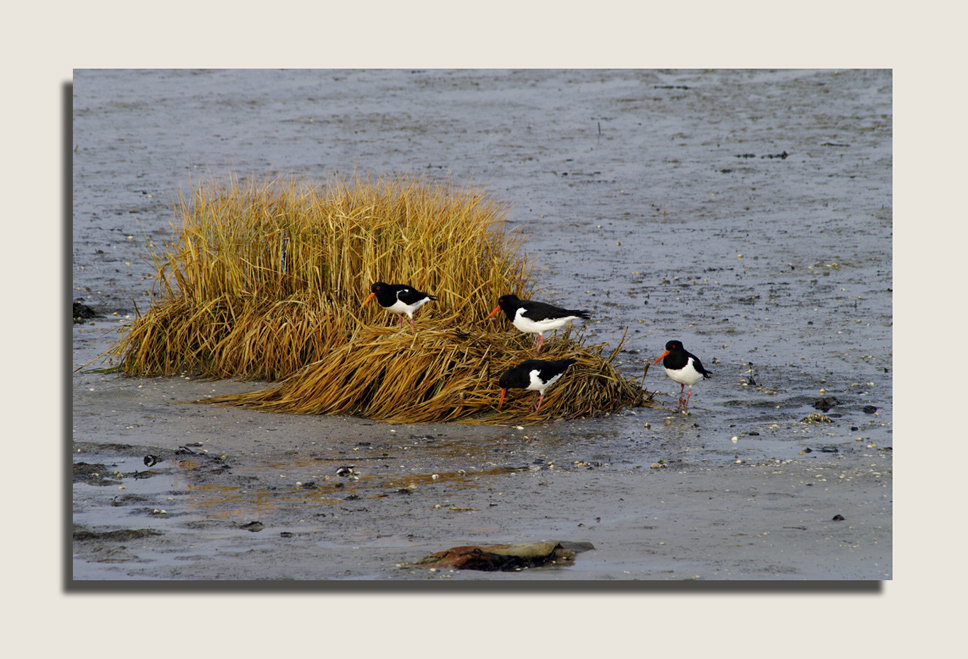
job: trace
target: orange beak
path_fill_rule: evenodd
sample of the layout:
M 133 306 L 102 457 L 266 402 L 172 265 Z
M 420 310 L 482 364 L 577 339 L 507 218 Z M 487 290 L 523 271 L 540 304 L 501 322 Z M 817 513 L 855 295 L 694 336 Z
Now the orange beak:
M 501 309 L 500 305 L 499 307 L 498 305 L 486 318 L 487 319 L 493 316 L 498 313 Z
M 499 403 L 498 407 L 500 408 L 503 403 L 504 398 L 507 390 L 505 387 L 503 390 L 502 388 L 501 394 L 499 399 Z
M 361 306 L 361 308 L 366 305 L 369 301 L 371 299 L 375 296 L 375 295 L 376 294 L 371 292 L 369 296 L 366 298 L 364 302 Z
M 663 354 L 658 357 L 653 364 L 653 365 L 657 364 L 665 357 L 670 354 L 668 350 L 666 350 Z

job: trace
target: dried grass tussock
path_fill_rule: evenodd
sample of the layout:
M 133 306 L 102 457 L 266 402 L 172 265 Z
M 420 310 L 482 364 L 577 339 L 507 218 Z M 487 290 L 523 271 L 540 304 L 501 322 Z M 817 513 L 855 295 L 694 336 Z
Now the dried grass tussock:
M 153 254 L 157 284 L 150 309 L 132 323 L 112 352 L 119 361 L 119 370 L 126 375 L 175 375 L 186 371 L 212 378 L 281 379 L 344 344 L 361 323 L 385 323 L 387 314 L 376 305 L 359 309 L 374 281 L 406 282 L 437 295 L 438 303 L 419 312 L 423 320 L 433 315 L 435 325 L 452 326 L 459 319 L 486 316 L 495 290 L 533 290 L 532 266 L 517 253 L 522 237 L 509 237 L 503 230 L 508 208 L 477 188 L 458 188 L 410 177 L 388 179 L 335 178 L 324 187 L 289 179 L 241 183 L 235 178 L 223 184 L 213 181 L 194 189 L 191 197 L 175 206 L 174 240 Z
M 518 250 L 524 238 L 504 231 L 508 207 L 477 186 L 459 187 L 410 176 L 386 178 L 334 177 L 324 187 L 294 178 L 220 182 L 213 180 L 193 188 L 190 197 L 176 203 L 172 242 L 150 252 L 157 271 L 150 308 L 131 322 L 110 352 L 116 371 L 132 376 L 173 376 L 187 371 L 201 377 L 286 381 L 268 390 L 207 400 L 276 411 L 307 413 L 351 413 L 379 419 L 410 422 L 465 419 L 494 408 L 496 381 L 502 371 L 527 358 L 534 342 L 496 321 L 483 322 L 498 296 L 511 291 L 525 298 L 534 293 L 533 266 Z M 641 390 L 617 374 L 601 355 L 603 347 L 587 348 L 564 333 L 551 341 L 545 359 L 574 357 L 579 361 L 549 393 L 540 417 L 592 415 L 641 401 Z M 417 312 L 416 332 L 403 328 L 378 305 L 361 306 L 376 281 L 409 284 L 438 298 Z M 522 419 L 528 404 L 522 399 L 487 418 L 496 422 Z
M 626 406 L 643 404 L 643 390 L 614 371 L 611 362 L 621 345 L 606 359 L 601 356 L 606 344 L 587 348 L 562 336 L 550 342 L 542 358 L 551 360 L 571 357 L 577 360 L 566 377 L 549 390 L 539 414 L 530 413 L 533 392 L 516 391 L 510 394 L 499 411 L 497 379 L 504 371 L 533 356 L 533 342 L 525 335 L 456 327 L 422 330 L 415 334 L 394 328 L 362 326 L 352 340 L 319 362 L 311 364 L 276 387 L 265 390 L 208 399 L 202 402 L 230 404 L 265 411 L 319 414 L 351 414 L 390 422 L 411 423 L 458 420 L 480 423 L 534 423 L 553 418 L 577 418 L 617 411 Z

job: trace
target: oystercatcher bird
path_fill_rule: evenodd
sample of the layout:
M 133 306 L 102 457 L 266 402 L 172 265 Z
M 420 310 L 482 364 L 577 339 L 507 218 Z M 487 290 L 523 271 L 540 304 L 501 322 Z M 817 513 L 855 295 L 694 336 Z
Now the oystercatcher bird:
M 537 352 L 540 351 L 544 333 L 561 328 L 570 320 L 577 318 L 590 319 L 587 311 L 565 309 L 537 301 L 520 300 L 516 295 L 508 294 L 499 298 L 498 305 L 486 318 L 492 317 L 503 309 L 508 319 L 517 329 L 525 333 L 537 334 Z
M 677 403 L 676 410 L 681 406 L 684 412 L 687 408 L 692 386 L 705 378 L 711 377 L 711 373 L 704 368 L 699 358 L 685 350 L 682 343 L 677 340 L 667 342 L 664 353 L 657 358 L 653 364 L 658 364 L 661 360 L 669 378 L 681 385 L 679 399 Z M 688 385 L 689 389 L 685 399 L 682 396 L 683 388 Z
M 539 395 L 537 402 L 533 407 L 534 412 L 538 411 L 543 400 L 544 391 L 558 380 L 569 366 L 577 361 L 572 358 L 553 361 L 537 360 L 527 360 L 507 371 L 500 377 L 499 384 L 502 388 L 498 408 L 502 405 L 506 393 L 509 388 L 520 388 L 532 391 L 537 391 Z
M 412 328 L 414 328 L 413 313 L 424 304 L 437 298 L 431 295 L 419 291 L 408 285 L 398 284 L 388 284 L 378 281 L 371 286 L 371 292 L 362 305 L 363 307 L 375 296 L 380 305 L 388 311 L 399 315 L 400 327 L 403 328 L 403 313 L 409 316 Z

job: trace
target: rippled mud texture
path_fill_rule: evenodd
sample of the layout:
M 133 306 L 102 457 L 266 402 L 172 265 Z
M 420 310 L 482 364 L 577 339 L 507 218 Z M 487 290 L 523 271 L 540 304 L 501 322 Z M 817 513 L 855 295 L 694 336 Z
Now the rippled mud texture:
M 224 172 L 325 177 L 337 171 L 413 172 L 483 183 L 513 206 L 509 222 L 531 234 L 524 248 L 538 265 L 542 299 L 592 312 L 585 329 L 590 341 L 616 344 L 629 327 L 618 370 L 637 378 L 670 339 L 680 339 L 714 375 L 694 387 L 688 415 L 672 413 L 679 388 L 655 365 L 644 380 L 662 409 L 636 409 L 605 417 L 517 428 L 382 424 L 350 418 L 288 415 L 180 404 L 197 398 L 256 390 L 262 383 L 122 378 L 81 368 L 73 377 L 72 461 L 109 469 L 97 485 L 83 478 L 73 484 L 73 579 L 301 579 L 460 580 L 889 579 L 892 575 L 892 77 L 887 71 L 582 71 L 75 71 L 73 94 L 73 297 L 96 313 L 73 325 L 73 366 L 81 366 L 108 349 L 114 328 L 149 304 L 151 266 L 143 261 L 146 241 L 164 241 L 175 197 L 192 181 Z M 592 543 L 569 564 L 505 572 L 399 568 L 447 548 L 548 541 Z

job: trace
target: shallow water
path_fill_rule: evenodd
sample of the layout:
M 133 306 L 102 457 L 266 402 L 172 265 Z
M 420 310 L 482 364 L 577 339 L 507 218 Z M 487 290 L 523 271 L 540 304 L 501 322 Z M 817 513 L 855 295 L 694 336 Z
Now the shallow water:
M 75 71 L 73 91 L 73 294 L 108 316 L 74 328 L 73 366 L 84 364 L 108 347 L 109 330 L 148 305 L 151 268 L 145 261 L 144 240 L 163 242 L 172 219 L 172 200 L 193 181 L 224 174 L 297 174 L 323 181 L 336 172 L 418 173 L 487 185 L 492 194 L 513 204 L 509 225 L 530 235 L 524 247 L 539 267 L 543 298 L 592 311 L 585 336 L 615 346 L 628 327 L 628 337 L 619 358 L 623 374 L 637 378 L 670 339 L 680 339 L 715 375 L 694 388 L 688 416 L 643 409 L 523 431 L 494 429 L 468 439 L 461 425 L 414 453 L 412 475 L 445 477 L 434 488 L 457 486 L 456 472 L 550 463 L 602 462 L 617 472 L 641 473 L 661 459 L 685 468 L 853 455 L 892 443 L 892 79 L 889 71 Z M 166 425 L 145 420 L 131 429 L 110 427 L 112 406 L 139 404 L 146 415 L 167 420 L 169 396 L 143 400 L 133 386 L 108 376 L 81 372 L 74 375 L 74 439 L 87 442 L 126 441 L 148 444 Z M 285 468 L 306 481 L 327 474 L 278 450 L 244 460 L 259 475 Z M 652 366 L 644 383 L 662 406 L 673 407 L 678 392 L 659 366 Z M 827 424 L 803 424 L 820 397 L 837 398 Z M 220 509 L 235 519 L 260 504 L 250 496 L 232 513 L 230 492 L 219 491 Z M 357 487 L 391 488 L 390 470 L 368 474 Z M 74 514 L 80 524 L 108 523 L 90 508 Z M 289 428 L 296 422 L 268 420 L 250 422 Z M 206 500 L 204 491 L 191 493 L 192 506 Z M 231 451 L 232 435 L 224 435 L 221 450 Z M 209 390 L 225 393 L 224 383 L 211 383 Z M 130 426 L 127 412 L 114 410 Z

